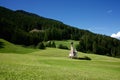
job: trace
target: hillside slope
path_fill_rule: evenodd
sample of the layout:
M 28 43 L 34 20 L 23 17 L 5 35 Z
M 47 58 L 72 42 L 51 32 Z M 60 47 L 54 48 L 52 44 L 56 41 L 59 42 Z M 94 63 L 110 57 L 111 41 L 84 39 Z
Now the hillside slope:
M 33 52 L 36 50 L 37 52 L 37 49 L 33 50 L 35 49 L 26 48 L 22 46 L 18 45 L 15 45 L 3 39 L 0 39 L 0 47 L 1 45 L 0 49 L 0 53 L 18 53 L 16 54 L 20 53 L 18 54 L 24 54 L 28 53 Z
M 5 46 L 3 47 L 5 48 L 0 48 L 0 51 L 2 49 L 7 52 L 1 52 L 0 53 L 0 80 L 22 80 L 20 79 L 27 80 L 119 80 L 120 76 L 120 59 L 104 56 L 97 55 L 93 54 L 86 54 L 79 52 L 78 55 L 80 57 L 88 56 L 93 60 L 76 60 L 68 58 L 68 54 L 69 52 L 68 50 L 64 50 L 53 48 L 48 48 L 45 50 L 41 50 L 31 49 L 33 50 L 29 49 L 19 46 L 17 46 L 17 49 L 20 49 L 16 52 L 14 52 L 16 45 L 11 44 L 6 41 L 0 39 L 0 41 L 4 42 Z M 9 54 L 10 49 L 9 51 L 7 47 L 8 46 L 11 45 L 11 52 L 13 49 L 13 53 Z M 22 51 L 25 53 L 25 49 L 26 50 L 28 54 L 18 54 Z
M 0 37 L 1 37 L 12 42 L 19 44 L 23 43 L 24 44 L 26 43 L 26 40 L 25 43 L 21 40 L 18 40 L 18 38 L 22 38 L 29 37 L 34 40 L 34 37 L 30 35 L 34 35 L 36 40 L 37 38 L 39 41 L 46 40 L 59 40 L 74 39 L 79 40 L 80 37 L 85 34 L 94 34 L 91 32 L 86 30 L 82 30 L 65 24 L 59 21 L 43 17 L 39 16 L 35 14 L 31 13 L 21 10 L 14 11 L 3 7 L 0 7 L 0 12 L 1 10 L 0 17 L 1 15 L 0 20 L 1 28 L 2 32 L 0 32 L 4 35 L 0 35 Z M 30 30 L 31 31 L 35 29 L 39 30 L 41 31 L 37 34 L 33 34 L 31 33 L 29 34 Z M 6 32 L 10 34 L 5 34 Z M 27 43 L 30 41 L 28 40 L 27 40 L 28 42 Z M 38 42 L 37 39 L 36 41 Z M 33 42 L 35 45 L 34 41 Z M 28 43 L 31 44 L 33 43 Z M 22 41 L 20 42 L 18 41 Z M 5 14 L 7 15 L 4 15 Z M 13 35 L 14 34 L 16 35 Z
M 120 40 L 115 39 L 108 36 L 97 34 L 91 32 L 87 30 L 85 30 L 79 29 L 69 25 L 63 23 L 63 22 L 47 18 L 39 16 L 35 14 L 21 10 L 14 11 L 3 7 L 0 7 L 0 38 L 2 38 L 6 40 L 15 44 L 18 44 L 28 46 L 32 45 L 37 46 L 39 42 L 45 41 L 56 40 L 75 40 L 79 41 L 79 42 L 77 46 L 77 50 L 79 51 L 93 53 L 102 55 L 106 55 L 115 57 L 119 57 L 120 55 Z

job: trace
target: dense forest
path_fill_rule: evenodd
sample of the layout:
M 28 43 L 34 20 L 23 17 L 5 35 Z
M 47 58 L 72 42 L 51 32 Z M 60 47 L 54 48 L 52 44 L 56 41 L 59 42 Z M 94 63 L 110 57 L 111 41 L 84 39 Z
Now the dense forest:
M 103 55 L 113 56 L 116 57 L 120 56 L 120 40 L 103 35 L 93 33 L 87 30 L 78 29 L 78 28 L 68 25 L 67 25 L 62 22 L 55 20 L 47 18 L 31 13 L 22 10 L 18 10 L 14 11 L 3 7 L 0 7 L 0 38 L 2 38 L 11 42 L 15 44 L 25 45 L 26 46 L 35 45 L 35 46 L 40 42 L 44 41 L 57 40 L 70 40 L 68 39 L 75 40 L 79 40 L 79 42 L 77 46 L 76 47 L 78 51 L 93 53 Z

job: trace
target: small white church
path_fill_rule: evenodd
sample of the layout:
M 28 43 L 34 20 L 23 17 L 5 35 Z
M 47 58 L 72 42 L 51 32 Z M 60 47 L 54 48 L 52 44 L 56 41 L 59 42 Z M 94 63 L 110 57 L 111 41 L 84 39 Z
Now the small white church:
M 72 41 L 71 43 L 71 47 L 69 55 L 70 58 L 77 58 L 77 50 L 75 48 L 74 50 L 73 43 Z

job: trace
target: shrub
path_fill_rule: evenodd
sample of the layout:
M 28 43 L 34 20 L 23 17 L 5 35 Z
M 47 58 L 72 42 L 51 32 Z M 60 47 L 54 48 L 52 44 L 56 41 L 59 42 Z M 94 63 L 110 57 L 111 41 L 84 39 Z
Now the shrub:
M 45 49 L 46 48 L 43 42 L 41 42 L 38 44 L 38 48 L 41 49 Z
M 57 47 L 60 49 L 68 49 L 68 47 L 61 44 Z
M 46 47 L 51 47 L 51 41 L 49 41 L 46 43 Z
M 51 47 L 56 48 L 56 45 L 54 41 L 53 42 L 49 41 L 48 41 L 46 45 L 46 47 Z
M 53 41 L 51 45 L 51 47 L 56 48 L 56 45 L 54 41 Z

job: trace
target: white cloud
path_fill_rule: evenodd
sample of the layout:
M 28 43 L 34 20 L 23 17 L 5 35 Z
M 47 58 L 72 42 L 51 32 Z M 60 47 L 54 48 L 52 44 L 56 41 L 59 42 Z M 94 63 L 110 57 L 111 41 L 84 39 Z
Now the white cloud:
M 111 36 L 111 37 L 115 38 L 120 39 L 120 30 L 119 32 L 115 34 L 114 32 Z

